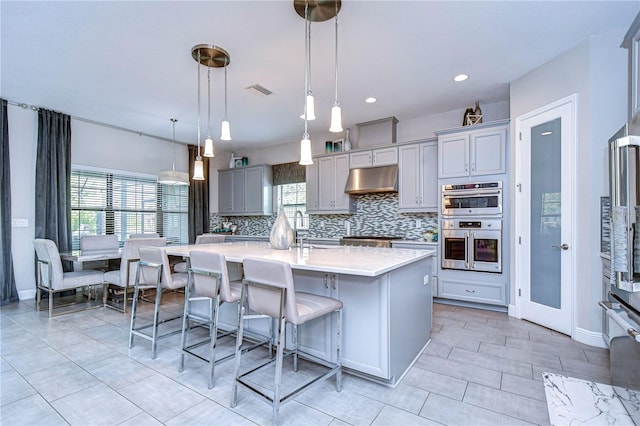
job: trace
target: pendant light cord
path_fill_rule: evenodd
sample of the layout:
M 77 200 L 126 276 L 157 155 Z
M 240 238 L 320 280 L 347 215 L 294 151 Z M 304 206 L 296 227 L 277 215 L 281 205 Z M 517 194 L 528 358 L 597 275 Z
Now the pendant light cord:
M 173 129 L 173 140 L 172 147 L 173 165 L 172 169 L 175 173 L 175 143 L 176 145 L 175 138 L 175 124 L 177 121 L 177 119 L 173 118 L 169 119 L 172 121 Z
M 305 1 L 305 60 L 305 80 L 304 113 L 305 130 L 304 135 L 305 138 L 308 138 L 308 132 L 307 121 L 308 117 L 307 104 L 306 97 L 310 90 L 309 74 L 310 72 L 310 27 L 308 19 L 308 1 Z
M 338 11 L 337 0 L 335 3 L 335 105 L 338 105 Z
M 197 86 L 198 91 L 197 98 L 198 105 L 197 124 L 197 153 L 196 160 L 200 160 L 200 136 L 201 138 L 200 130 L 200 126 L 201 122 L 200 117 L 201 102 L 200 89 L 200 61 L 201 59 L 200 52 L 198 49 L 197 72 L 198 83 Z
M 225 101 L 224 108 L 224 120 L 227 121 L 227 71 L 228 59 L 225 55 L 224 77 L 224 85 L 225 93 L 224 97 Z
M 210 99 L 211 95 L 210 90 L 210 71 L 211 69 L 208 65 L 207 70 L 207 76 L 208 104 L 208 113 L 207 117 L 208 121 L 207 126 L 208 134 L 207 132 L 207 137 L 210 137 L 211 133 L 210 126 Z

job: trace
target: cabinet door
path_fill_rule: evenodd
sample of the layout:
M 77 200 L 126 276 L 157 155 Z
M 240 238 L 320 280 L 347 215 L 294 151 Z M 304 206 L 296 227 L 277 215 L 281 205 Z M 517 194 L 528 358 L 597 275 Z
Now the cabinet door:
M 244 186 L 244 213 L 256 213 L 260 214 L 263 213 L 263 168 L 260 167 L 245 169 Z
M 391 147 L 389 148 L 384 148 L 373 150 L 373 157 L 372 166 L 380 166 L 398 164 L 398 147 Z
M 372 281 L 371 277 L 367 277 L 351 275 L 337 275 L 332 287 L 332 297 L 341 300 L 343 304 L 342 316 L 343 336 L 349 337 L 342 339 L 341 357 L 343 366 L 386 379 L 390 379 L 389 351 L 389 321 L 388 308 L 389 304 L 388 293 L 388 273 Z
M 349 195 L 344 192 L 349 173 L 349 157 L 348 153 L 343 155 L 338 155 L 333 157 L 335 166 L 334 197 L 334 209 L 341 210 L 349 210 L 350 204 L 350 200 Z
M 438 142 L 439 170 L 438 176 L 441 178 L 461 177 L 469 175 L 469 137 L 466 133 L 465 135 L 453 135 L 440 137 Z
M 437 165 L 438 151 L 438 145 L 435 141 L 420 145 L 420 157 L 421 173 L 420 177 L 421 179 L 420 206 L 427 211 L 437 211 L 439 194 Z
M 335 192 L 334 157 L 323 157 L 318 159 L 318 204 L 320 210 L 329 210 L 333 208 Z
M 368 150 L 369 151 L 365 151 L 355 152 L 350 154 L 350 168 L 354 168 L 369 167 L 372 165 L 372 151 Z
M 233 207 L 232 200 L 232 175 L 230 171 L 226 171 L 222 172 L 219 172 L 218 177 L 219 182 L 218 201 L 218 212 L 222 215 L 232 212 Z
M 405 208 L 412 209 L 418 206 L 419 202 L 419 179 L 420 145 L 408 145 L 399 148 L 399 197 L 398 201 L 400 209 Z
M 312 164 L 306 166 L 306 206 L 308 212 L 317 211 L 319 207 L 318 202 L 318 159 Z
M 506 172 L 506 128 L 489 130 L 484 132 L 472 133 L 470 136 L 470 148 L 471 164 L 470 175 L 476 175 L 501 174 Z
M 238 170 L 234 170 L 231 172 L 232 178 L 232 213 L 243 213 L 245 207 L 244 203 L 245 187 L 245 174 L 243 168 Z

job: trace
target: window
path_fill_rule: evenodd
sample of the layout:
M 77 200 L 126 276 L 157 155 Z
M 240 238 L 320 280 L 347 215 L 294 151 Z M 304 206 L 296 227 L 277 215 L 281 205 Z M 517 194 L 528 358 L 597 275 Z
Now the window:
M 282 206 L 289 221 L 294 228 L 296 211 L 300 211 L 303 216 L 302 224 L 298 217 L 297 229 L 308 229 L 309 225 L 309 217 L 306 211 L 306 183 L 302 182 L 303 183 L 295 183 L 276 185 L 277 203 L 278 206 Z
M 158 185 L 155 179 L 151 178 L 81 170 L 73 170 L 71 178 L 71 198 L 73 249 L 79 248 L 79 241 L 82 235 L 116 234 L 121 243 L 127 239 L 130 234 L 141 233 L 157 233 L 176 243 L 188 243 L 188 237 L 188 186 L 174 186 Z

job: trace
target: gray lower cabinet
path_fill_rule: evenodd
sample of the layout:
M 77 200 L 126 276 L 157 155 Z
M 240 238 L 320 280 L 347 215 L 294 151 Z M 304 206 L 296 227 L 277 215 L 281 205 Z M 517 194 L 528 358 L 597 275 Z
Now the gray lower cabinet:
M 506 283 L 502 282 L 474 280 L 471 276 L 463 277 L 450 277 L 440 272 L 438 279 L 438 297 L 448 299 L 460 300 L 469 302 L 504 306 L 508 305 L 507 298 Z
M 399 190 L 398 211 L 403 212 L 438 212 L 438 172 L 437 168 L 438 154 L 438 142 L 434 140 L 428 142 L 399 146 Z
M 218 208 L 219 214 L 227 216 L 250 215 L 270 215 L 272 212 L 272 175 L 271 166 L 265 165 L 247 167 L 234 169 L 222 170 L 218 172 L 219 194 L 218 192 L 219 204 Z

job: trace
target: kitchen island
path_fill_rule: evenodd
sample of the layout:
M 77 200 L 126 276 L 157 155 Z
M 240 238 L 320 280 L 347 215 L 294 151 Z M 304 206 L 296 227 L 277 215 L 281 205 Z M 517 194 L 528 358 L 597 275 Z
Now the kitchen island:
M 297 290 L 337 298 L 343 302 L 342 363 L 345 371 L 395 387 L 429 341 L 432 320 L 431 267 L 434 251 L 404 249 L 333 246 L 294 248 L 287 250 L 273 250 L 268 243 L 246 241 L 242 242 L 180 246 L 167 246 L 168 255 L 187 257 L 190 250 L 207 251 L 224 254 L 229 263 L 230 277 L 239 277 L 241 263 L 246 256 L 284 261 L 291 265 Z M 300 326 L 299 345 L 302 350 L 334 362 L 335 346 L 332 318 L 328 317 Z M 233 305 L 222 305 L 220 313 L 220 327 L 232 327 L 237 317 Z M 252 324 L 250 330 L 263 334 L 268 331 L 268 322 L 257 326 Z

